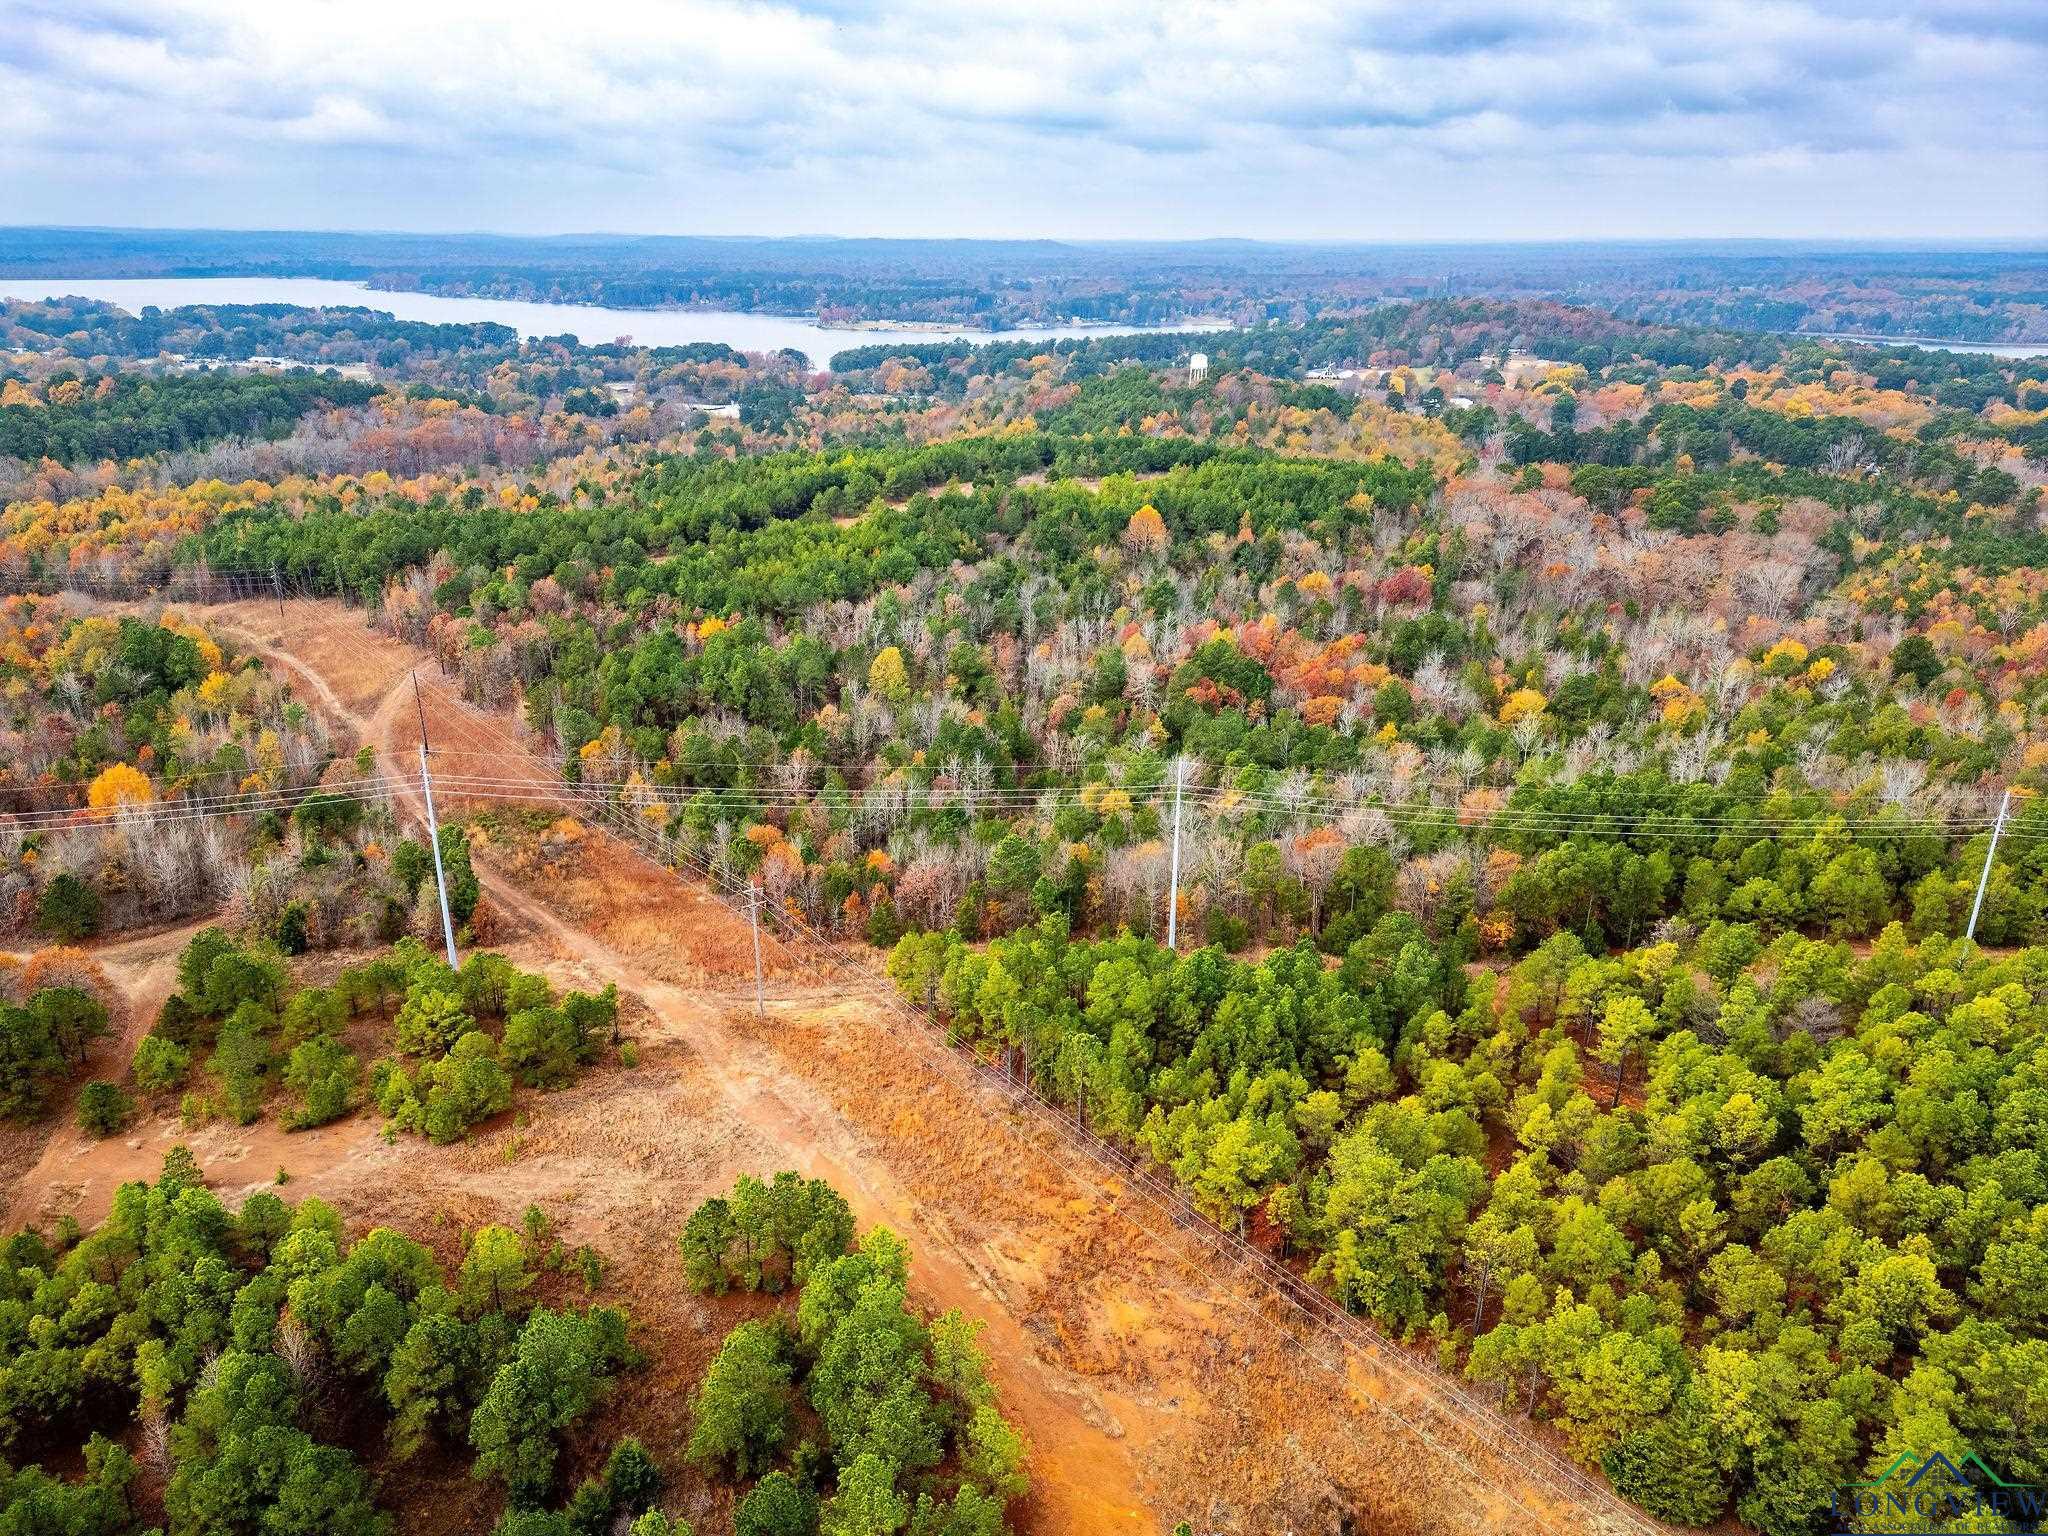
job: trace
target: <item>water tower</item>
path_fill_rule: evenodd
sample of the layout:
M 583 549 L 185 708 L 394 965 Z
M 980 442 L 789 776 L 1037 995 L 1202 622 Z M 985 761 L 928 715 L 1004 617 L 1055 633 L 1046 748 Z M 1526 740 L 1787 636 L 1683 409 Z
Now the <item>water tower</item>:
M 1206 353 L 1196 352 L 1191 354 L 1188 365 L 1189 383 L 1197 383 L 1203 381 L 1208 374 L 1209 362 Z

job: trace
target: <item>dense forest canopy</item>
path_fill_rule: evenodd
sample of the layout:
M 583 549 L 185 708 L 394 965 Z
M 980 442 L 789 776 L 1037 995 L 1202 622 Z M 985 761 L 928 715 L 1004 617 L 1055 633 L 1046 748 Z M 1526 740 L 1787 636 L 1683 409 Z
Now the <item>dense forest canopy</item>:
M 378 392 L 372 384 L 314 373 L 230 374 L 204 372 L 149 377 L 132 373 L 61 374 L 50 379 L 39 395 L 15 383 L 0 400 L 0 455 L 26 460 L 49 459 L 64 463 L 133 459 L 201 446 L 230 437 L 261 439 L 283 437 L 300 417 L 314 410 L 363 405 Z

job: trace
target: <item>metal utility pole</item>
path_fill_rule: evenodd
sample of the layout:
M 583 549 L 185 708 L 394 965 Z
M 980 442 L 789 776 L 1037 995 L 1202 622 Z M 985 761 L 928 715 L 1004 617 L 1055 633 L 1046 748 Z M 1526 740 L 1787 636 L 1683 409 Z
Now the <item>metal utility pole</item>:
M 446 886 L 444 866 L 438 836 L 438 827 L 432 794 L 428 759 L 429 753 L 426 719 L 415 671 L 413 681 L 420 724 L 419 758 L 424 802 L 448 963 L 451 968 L 459 967 Z
M 280 570 L 277 562 L 273 561 L 272 573 L 274 594 L 278 603 L 281 622 L 285 616 L 284 602 Z
M 2011 790 L 2008 786 L 2003 792 L 1976 892 L 1965 936 L 1973 940 L 1986 891 L 1996 849 L 2006 820 L 2011 798 Z
M 1170 883 L 1167 945 L 1170 951 L 1177 950 L 1178 881 L 1181 843 L 1181 811 L 1186 769 L 1185 757 L 1176 761 L 1175 774 L 1172 835 L 1170 861 Z
M 748 914 L 751 928 L 756 986 L 757 1017 L 765 1017 L 765 1007 L 762 952 L 759 915 L 761 892 L 759 886 L 749 886 Z

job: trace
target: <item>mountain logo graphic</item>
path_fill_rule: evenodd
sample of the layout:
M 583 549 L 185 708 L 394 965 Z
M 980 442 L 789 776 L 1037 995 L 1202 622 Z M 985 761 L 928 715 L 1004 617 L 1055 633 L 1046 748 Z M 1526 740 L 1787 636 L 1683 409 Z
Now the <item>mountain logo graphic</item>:
M 1987 1515 L 2009 1523 L 2009 1530 L 2039 1533 L 2044 1514 L 2048 1514 L 2048 1488 L 2009 1481 L 1973 1451 L 1953 1449 L 1923 1453 L 1902 1452 L 1874 1478 L 1842 1485 L 1832 1498 L 1830 1511 L 1842 1536 L 1937 1536 L 1946 1532 L 1981 1529 Z
M 1907 1487 L 1917 1486 L 1924 1477 L 1938 1469 L 1945 1470 L 1954 1482 L 1976 1485 L 1977 1481 L 1963 1468 L 1972 1468 L 1990 1487 L 2013 1488 L 2025 1486 L 2008 1482 L 1972 1451 L 1965 1451 L 1957 1461 L 1944 1452 L 1936 1451 L 1923 1458 L 1911 1452 L 1901 1452 L 1877 1478 L 1864 1482 L 1850 1483 L 1849 1487 L 1881 1487 L 1903 1471 L 1911 1468 L 1911 1475 L 1904 1480 Z

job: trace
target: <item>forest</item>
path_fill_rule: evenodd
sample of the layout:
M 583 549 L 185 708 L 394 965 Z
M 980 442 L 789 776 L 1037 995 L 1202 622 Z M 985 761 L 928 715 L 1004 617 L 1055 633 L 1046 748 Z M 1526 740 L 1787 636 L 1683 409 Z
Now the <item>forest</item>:
M 1297 457 L 1174 437 L 1010 433 L 916 449 L 652 462 L 627 497 L 585 494 L 561 515 L 426 504 L 379 513 L 238 511 L 211 523 L 204 548 L 216 566 L 278 567 L 364 596 L 433 558 L 425 576 L 379 598 L 385 622 L 433 647 L 479 699 L 518 689 L 531 723 L 559 742 L 570 772 L 667 806 L 672 836 L 742 875 L 767 877 L 812 920 L 890 937 L 892 926 L 953 926 L 981 938 L 1056 908 L 1077 924 L 1159 931 L 1167 764 L 1186 756 L 1203 799 L 1188 916 L 1228 943 L 1323 927 L 1333 889 L 1378 909 L 1397 902 L 1470 951 L 1525 948 L 1566 927 L 1597 948 L 1681 915 L 1870 937 L 1894 918 L 1945 931 L 1983 858 L 1984 779 L 2005 763 L 2024 784 L 2029 690 L 1994 639 L 1975 662 L 1945 604 L 1885 619 L 1891 558 L 1929 533 L 1972 542 L 1979 576 L 2038 563 L 2031 533 L 1995 533 L 1994 508 L 2020 509 L 2018 475 L 1939 444 L 1890 460 L 1894 477 L 1854 483 L 1828 471 L 1828 454 L 1867 427 L 1852 417 L 1669 405 L 1641 432 L 1666 458 L 1606 483 L 1567 463 L 1569 484 L 1600 502 L 1626 501 L 1656 556 L 1632 554 L 1624 519 L 1606 553 L 1581 545 L 1507 434 L 1509 490 L 1439 492 L 1426 466 Z M 2003 849 L 1988 935 L 2022 939 L 2043 933 L 2037 811 L 2027 804 Z M 1164 396 L 1129 404 L 1130 372 L 1086 379 L 1069 408 L 1078 423 L 1163 415 Z M 1345 852 L 1363 825 L 1398 829 L 1412 856 L 1355 872 Z M 1634 635 L 1615 634 L 1613 581 L 1636 582 Z M 1782 467 L 1746 456 L 1742 434 L 1767 430 Z M 1679 613 L 1695 603 L 1726 603 L 1711 627 Z M 1857 549 L 1859 523 L 1876 516 L 1889 538 Z M 922 571 L 953 582 L 905 602 Z M 2029 627 L 2018 610 L 1992 620 L 2016 639 Z
M 1178 956 L 1141 938 L 1076 942 L 1056 915 L 977 952 L 952 934 L 904 938 L 888 962 L 901 987 L 975 1045 L 1011 1055 L 1080 1120 L 1170 1170 L 1212 1218 L 1304 1263 L 1342 1302 L 1435 1349 L 1510 1407 L 1557 1425 L 1571 1448 L 1653 1515 L 1708 1526 L 1729 1509 L 1770 1536 L 1811 1531 L 1837 1485 L 1915 1445 L 1967 1443 L 2023 1481 L 2041 1480 L 2048 1228 L 2044 1228 L 2044 949 L 1994 955 L 1940 936 L 1915 944 L 1895 925 L 1861 956 L 1846 945 L 1719 922 L 1609 954 L 1561 933 L 1501 972 L 1469 976 L 1411 917 L 1390 915 L 1350 943 L 1334 971 L 1306 944 L 1248 963 L 1209 948 Z
M 601 1284 L 602 1264 L 566 1259 L 544 1212 L 530 1207 L 520 1230 L 488 1225 L 466 1235 L 458 1263 L 445 1263 L 429 1244 L 385 1226 L 364 1226 L 322 1202 L 258 1190 L 231 1209 L 212 1193 L 191 1152 L 177 1146 L 154 1181 L 124 1185 L 107 1220 L 88 1232 L 10 1234 L 0 1290 L 0 1528 L 120 1536 L 152 1529 L 184 1536 L 383 1536 L 399 1528 L 379 1502 L 380 1484 L 421 1461 L 466 1460 L 476 1497 L 502 1509 L 495 1536 L 690 1536 L 694 1526 L 661 1510 L 686 1478 L 748 1485 L 734 1519 L 746 1536 L 1004 1535 L 1006 1503 L 1023 1490 L 1022 1445 L 996 1409 L 973 1323 L 954 1312 L 927 1320 L 905 1302 L 909 1249 L 884 1228 L 853 1242 L 853 1218 L 833 1189 L 785 1174 L 717 1200 L 722 1250 L 743 1255 L 748 1289 L 795 1287 L 795 1303 L 737 1323 L 699 1387 L 686 1457 L 664 1465 L 638 1439 L 621 1438 L 577 1481 L 565 1469 L 597 1410 L 646 1366 L 626 1310 L 584 1299 Z M 684 1249 L 717 1264 L 700 1212 Z M 63 1458 L 84 1475 L 54 1478 L 37 1462 Z M 127 1420 L 142 1423 L 139 1451 L 122 1443 Z
M 40 394 L 12 380 L 0 395 L 0 455 L 29 460 L 49 458 L 65 464 L 106 459 L 131 459 L 202 446 L 227 437 L 281 438 L 299 417 L 318 409 L 364 405 L 377 391 L 370 384 L 305 373 L 276 375 L 203 373 L 147 378 L 129 373 L 53 377 Z
M 425 340 L 371 402 L 385 435 L 316 473 L 183 480 L 173 449 L 123 469 L 50 469 L 0 514 L 8 741 L 7 921 L 55 946 L 216 909 L 124 1072 L 86 1079 L 113 1010 L 86 963 L 63 953 L 8 980 L 6 1112 L 28 1122 L 62 1104 L 96 1138 L 148 1116 L 307 1128 L 372 1116 L 392 1145 L 455 1152 L 626 1065 L 619 999 L 478 953 L 455 970 L 430 953 L 438 850 L 464 945 L 491 941 L 483 878 L 546 846 L 561 870 L 589 835 L 554 810 L 497 807 L 409 836 L 392 788 L 205 620 L 215 586 L 322 604 L 418 658 L 474 707 L 516 719 L 566 797 L 678 869 L 759 897 L 781 941 L 851 946 L 957 1043 L 1186 1195 L 1197 1210 L 1662 1519 L 1791 1536 L 1818 1531 L 1831 1491 L 1927 1445 L 1968 1444 L 2014 1482 L 2044 1481 L 2044 1036 L 2048 947 L 2048 362 L 1753 334 L 1479 297 L 1206 335 L 859 348 L 812 376 L 779 359 Z M 429 1330 L 460 1357 L 422 1427 L 507 1494 L 506 1531 L 585 1530 L 644 1510 L 680 1476 L 715 1481 L 739 1532 L 1000 1531 L 1028 1454 L 995 1406 L 970 1325 L 909 1303 L 903 1245 L 793 1173 L 702 1204 L 676 1235 L 691 1293 L 745 1312 L 709 1360 L 679 1459 L 578 1444 L 561 1474 L 563 1422 L 516 1451 L 476 1427 L 532 1325 L 463 1303 L 447 1266 L 396 1295 L 384 1340 Z M 87 1481 L 16 1480 L 23 1498 L 92 1497 L 136 1525 L 152 1469 L 88 1436 L 158 1404 L 170 1457 L 155 1470 L 172 1530 L 239 1412 L 185 1364 L 153 1395 L 139 1365 L 52 1401 Z M 362 1530 L 388 1448 L 330 1445 L 271 1358 L 301 1303 L 270 1270 L 298 1215 L 262 1244 L 218 1216 L 229 1333 L 246 1287 L 264 1287 L 239 1350 Z M 593 1364 L 574 1401 L 635 1370 L 631 1332 L 559 1293 L 586 1265 L 507 1233 L 551 1321 Z M 68 1311 L 91 1235 L 22 1249 L 21 1305 Z M 219 787 L 277 798 L 157 839 L 142 819 Z M 388 1377 L 307 1316 L 313 1348 L 410 1426 Z M 737 424 L 662 413 L 662 397 L 718 379 L 745 403 Z
M 499 325 L 406 322 L 363 306 L 308 309 L 281 304 L 190 305 L 168 310 L 152 308 L 138 315 L 111 304 L 78 297 L 41 301 L 0 300 L 0 334 L 10 346 L 26 350 L 65 349 L 80 357 L 150 359 L 164 353 L 222 361 L 242 361 L 255 356 L 283 356 L 310 362 L 404 364 L 427 357 L 469 350 L 514 351 L 519 339 L 511 328 Z

